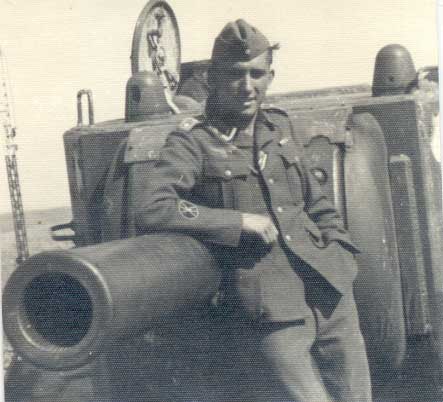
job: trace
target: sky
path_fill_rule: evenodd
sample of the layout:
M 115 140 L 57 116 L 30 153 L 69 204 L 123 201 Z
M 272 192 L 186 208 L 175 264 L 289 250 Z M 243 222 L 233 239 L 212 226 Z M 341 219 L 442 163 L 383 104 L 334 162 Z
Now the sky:
M 7 57 L 14 102 L 18 149 L 17 155 L 24 207 L 25 211 L 70 205 L 62 137 L 64 132 L 76 124 L 76 92 L 82 88 L 90 88 L 93 92 L 96 121 L 120 118 L 124 116 L 125 86 L 131 73 L 129 60 L 133 30 L 139 14 L 146 4 L 146 0 L 0 0 L 0 44 Z M 375 57 L 378 50 L 389 43 L 400 43 L 410 50 L 417 68 L 438 63 L 438 56 L 436 0 L 304 0 L 232 0 L 218 1 L 198 0 L 169 0 L 179 23 L 182 47 L 182 62 L 209 58 L 214 38 L 228 21 L 243 18 L 257 27 L 274 42 L 279 42 L 281 47 L 275 58 L 276 77 L 270 91 L 275 93 L 332 86 L 371 83 Z M 0 164 L 0 213 L 10 211 L 9 198 L 4 164 Z

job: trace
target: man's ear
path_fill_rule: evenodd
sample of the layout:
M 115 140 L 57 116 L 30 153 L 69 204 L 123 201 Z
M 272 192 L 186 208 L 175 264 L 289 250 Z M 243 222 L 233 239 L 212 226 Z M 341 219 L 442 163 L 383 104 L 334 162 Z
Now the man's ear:
M 269 72 L 269 84 L 271 84 L 272 83 L 275 76 L 275 70 L 271 69 Z

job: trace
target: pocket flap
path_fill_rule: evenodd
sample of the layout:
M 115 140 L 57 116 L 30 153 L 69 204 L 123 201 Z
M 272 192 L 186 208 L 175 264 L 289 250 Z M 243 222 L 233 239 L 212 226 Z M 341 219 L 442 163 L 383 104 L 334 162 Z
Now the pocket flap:
M 251 169 L 246 160 L 238 159 L 221 159 L 211 158 L 205 160 L 204 165 L 204 175 L 207 177 L 216 177 L 220 178 L 229 179 L 236 177 L 247 176 Z

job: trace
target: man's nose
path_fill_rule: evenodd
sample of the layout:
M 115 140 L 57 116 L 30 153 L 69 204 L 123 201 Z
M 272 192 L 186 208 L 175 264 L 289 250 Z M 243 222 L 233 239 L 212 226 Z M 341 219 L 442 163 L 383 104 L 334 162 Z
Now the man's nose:
M 244 75 L 242 82 L 243 85 L 242 86 L 244 91 L 248 93 L 253 91 L 253 81 L 250 75 L 248 73 Z

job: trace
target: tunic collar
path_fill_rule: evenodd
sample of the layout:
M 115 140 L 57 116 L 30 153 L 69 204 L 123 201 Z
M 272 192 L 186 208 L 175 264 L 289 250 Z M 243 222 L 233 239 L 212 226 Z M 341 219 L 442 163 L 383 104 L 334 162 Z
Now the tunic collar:
M 246 148 L 253 147 L 254 143 L 254 137 L 256 137 L 256 142 L 259 149 L 271 142 L 275 139 L 275 129 L 277 125 L 275 121 L 273 121 L 272 116 L 263 109 L 259 109 L 253 125 L 244 130 L 239 129 L 226 124 L 222 119 L 206 115 L 205 119 L 207 127 L 210 131 L 212 133 L 223 142 Z

